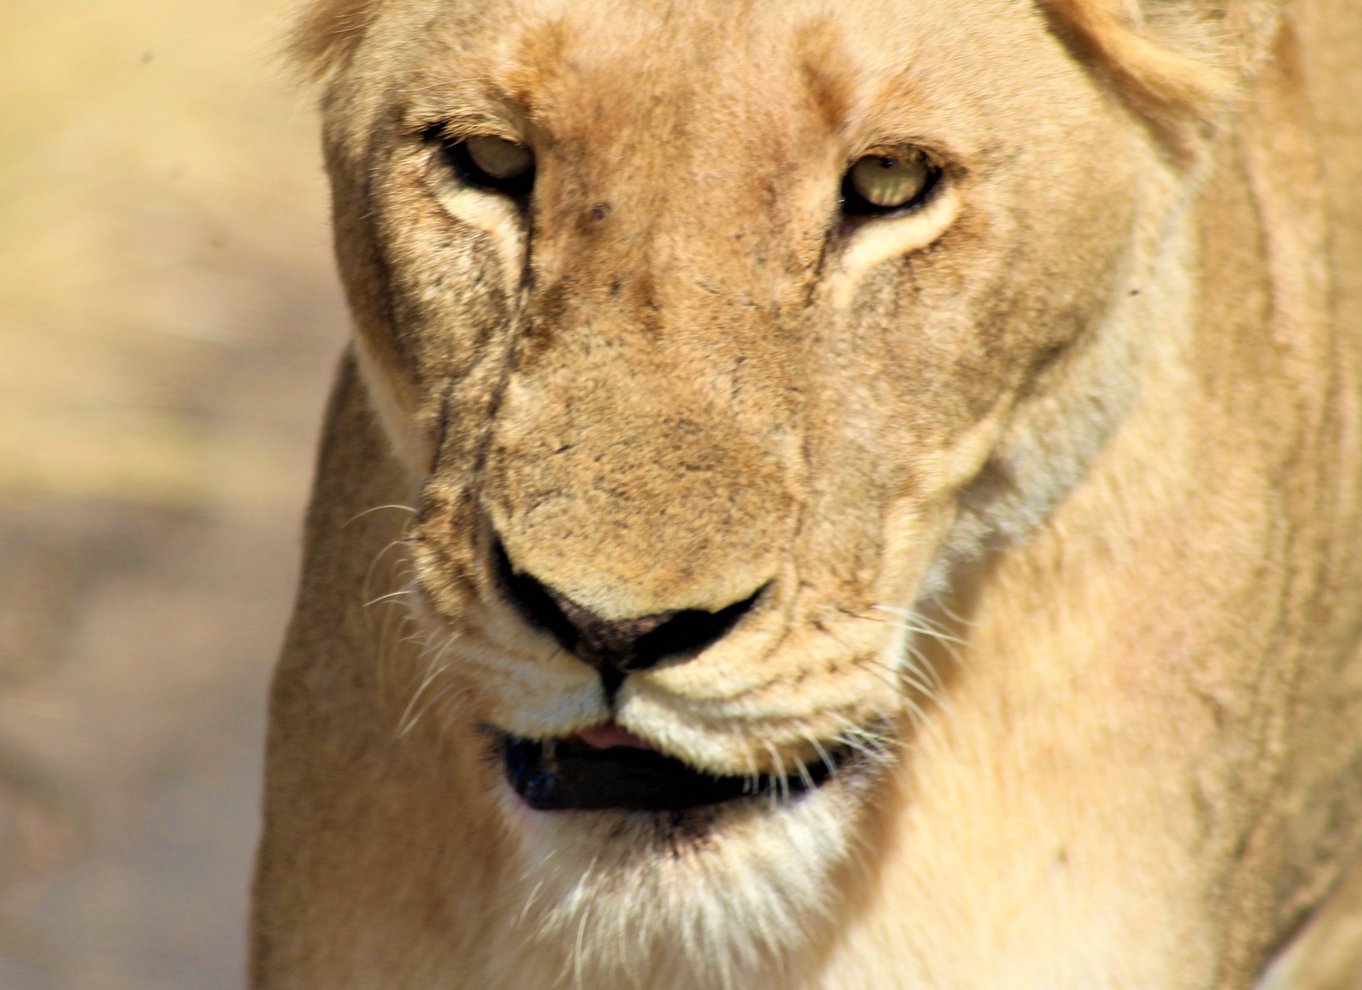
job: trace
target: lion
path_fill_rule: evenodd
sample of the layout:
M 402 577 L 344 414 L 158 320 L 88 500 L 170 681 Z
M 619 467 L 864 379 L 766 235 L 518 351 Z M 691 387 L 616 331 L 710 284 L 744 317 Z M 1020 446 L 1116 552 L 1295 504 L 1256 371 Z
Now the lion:
M 294 50 L 322 86 L 325 158 L 332 185 L 336 255 L 355 325 L 325 418 L 298 600 L 272 690 L 250 966 L 253 988 L 980 990 L 1247 988 L 1309 970 L 1282 964 L 1339 887 L 1362 843 L 1362 100 L 1362 28 L 1343 0 L 877 0 L 835 5 L 819 0 L 318 0 L 304 11 Z

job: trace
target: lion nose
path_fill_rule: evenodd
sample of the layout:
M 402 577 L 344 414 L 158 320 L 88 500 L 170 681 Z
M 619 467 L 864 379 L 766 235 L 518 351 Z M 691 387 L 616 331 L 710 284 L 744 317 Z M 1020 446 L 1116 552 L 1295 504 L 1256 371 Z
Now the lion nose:
M 549 633 L 567 650 L 599 671 L 615 685 L 623 674 L 652 667 L 665 659 L 693 654 L 723 637 L 755 603 L 765 590 L 765 585 L 748 597 L 716 611 L 681 609 L 622 619 L 607 619 L 589 610 L 529 574 L 516 571 L 498 540 L 494 550 L 497 573 L 507 598 L 529 623 Z

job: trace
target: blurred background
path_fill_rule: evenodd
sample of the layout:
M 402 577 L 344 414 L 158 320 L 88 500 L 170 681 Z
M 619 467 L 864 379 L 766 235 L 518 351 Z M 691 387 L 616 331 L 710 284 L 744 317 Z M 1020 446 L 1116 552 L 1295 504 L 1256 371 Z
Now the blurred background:
M 347 327 L 332 269 L 312 96 L 292 79 L 278 52 L 291 12 L 291 0 L 237 0 L 229 4 L 160 0 L 4 0 L 0 7 L 0 986 L 8 990 L 190 990 L 241 986 L 247 885 L 256 833 L 266 686 L 286 618 L 297 564 L 300 523 L 324 392 Z

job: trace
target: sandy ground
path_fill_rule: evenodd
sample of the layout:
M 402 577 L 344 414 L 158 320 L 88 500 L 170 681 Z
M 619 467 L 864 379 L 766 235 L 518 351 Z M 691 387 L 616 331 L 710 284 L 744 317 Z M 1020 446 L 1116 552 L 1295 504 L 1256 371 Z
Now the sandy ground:
M 9 990 L 191 990 L 240 986 L 247 884 L 256 832 L 265 693 L 297 566 L 297 540 L 321 402 L 346 325 L 331 265 L 311 97 L 289 79 L 276 52 L 291 7 L 285 2 L 184 3 L 179 0 L 8 0 L 0 6 L 0 914 L 0 986 Z

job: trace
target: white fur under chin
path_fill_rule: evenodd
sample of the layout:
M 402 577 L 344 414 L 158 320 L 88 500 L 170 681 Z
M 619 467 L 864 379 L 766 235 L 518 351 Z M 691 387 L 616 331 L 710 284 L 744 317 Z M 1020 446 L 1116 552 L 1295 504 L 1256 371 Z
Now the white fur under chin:
M 650 990 L 732 990 L 762 986 L 797 987 L 799 974 L 789 968 L 797 950 L 836 909 L 833 870 L 849 858 L 860 817 L 847 806 L 861 807 L 854 784 L 837 780 L 792 802 L 773 805 L 761 799 L 724 809 L 719 827 L 696 833 L 671 829 L 669 813 L 537 812 L 529 809 L 506 787 L 501 812 L 516 845 L 516 872 L 501 890 L 498 916 L 515 920 L 488 954 L 488 986 L 582 989 L 605 987 Z

